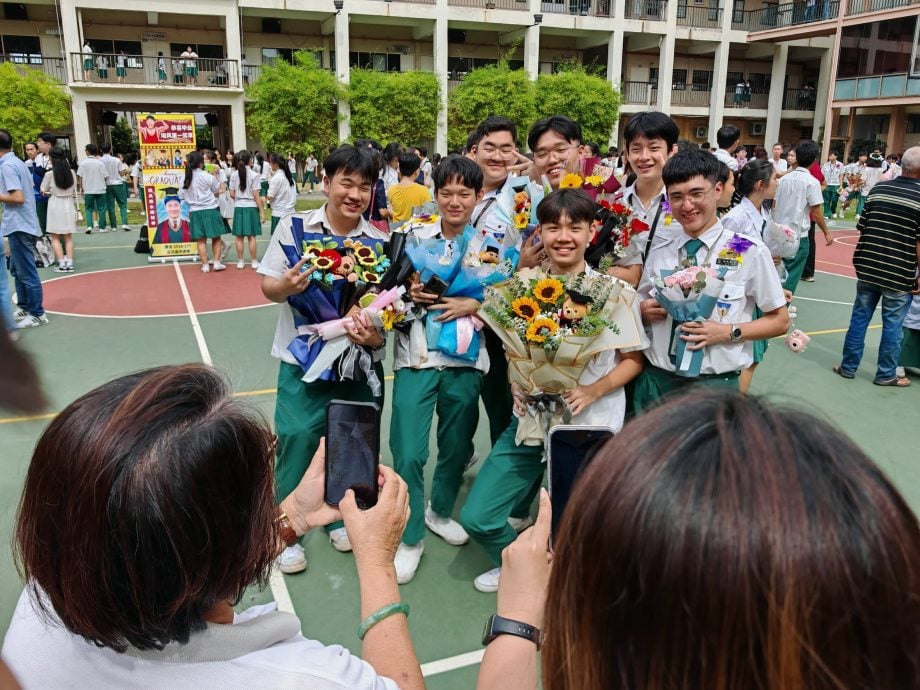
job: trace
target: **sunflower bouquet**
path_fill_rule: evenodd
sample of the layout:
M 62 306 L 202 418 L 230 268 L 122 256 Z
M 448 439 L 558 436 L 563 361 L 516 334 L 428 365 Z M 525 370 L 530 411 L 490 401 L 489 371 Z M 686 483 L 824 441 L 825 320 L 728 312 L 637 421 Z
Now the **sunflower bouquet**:
M 502 339 L 508 360 L 510 381 L 521 387 L 531 403 L 527 415 L 519 422 L 516 443 L 530 445 L 541 445 L 551 424 L 562 422 L 565 408 L 560 395 L 577 387 L 580 376 L 593 357 L 601 352 L 639 346 L 643 339 L 632 308 L 637 294 L 621 281 L 594 272 L 560 276 L 550 275 L 538 269 L 524 269 L 510 279 L 487 289 L 485 301 L 478 315 Z

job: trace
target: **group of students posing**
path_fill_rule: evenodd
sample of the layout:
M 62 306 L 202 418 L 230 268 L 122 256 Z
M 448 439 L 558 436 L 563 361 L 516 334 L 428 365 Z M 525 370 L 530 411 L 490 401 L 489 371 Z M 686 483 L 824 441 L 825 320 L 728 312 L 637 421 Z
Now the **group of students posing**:
M 632 314 L 643 336 L 635 350 L 601 353 L 583 372 L 577 387 L 563 396 L 574 424 L 602 425 L 619 432 L 628 414 L 645 412 L 667 394 L 696 385 L 746 389 L 764 349 L 756 345 L 789 330 L 787 303 L 792 294 L 781 283 L 774 258 L 760 240 L 767 216 L 762 202 L 776 193 L 775 172 L 768 162 L 747 165 L 738 178 L 744 201 L 731 211 L 730 229 L 716 215 L 731 175 L 713 154 L 697 150 L 678 150 L 678 126 L 664 113 L 650 112 L 634 115 L 625 128 L 626 161 L 634 179 L 618 196 L 651 230 L 638 238 L 643 246 L 639 256 L 607 272 L 634 294 Z M 486 328 L 483 347 L 475 363 L 436 351 L 413 352 L 424 344 L 394 330 L 394 377 L 390 441 L 395 470 L 408 483 L 411 514 L 394 562 L 399 583 L 414 577 L 424 551 L 425 526 L 453 546 L 465 544 L 470 536 L 484 548 L 495 567 L 474 579 L 477 590 L 490 593 L 498 588 L 502 552 L 530 522 L 530 508 L 544 478 L 543 448 L 515 444 L 518 417 L 527 414 L 525 395 L 508 385 L 507 364 L 500 340 Z M 439 221 L 408 232 L 446 240 L 489 227 L 499 194 L 513 172 L 530 176 L 536 199 L 546 183 L 552 189 L 538 205 L 536 233 L 520 245 L 518 269 L 540 267 L 552 275 L 597 274 L 585 261 L 597 207 L 583 190 L 559 188 L 566 174 L 580 170 L 583 145 L 580 126 L 564 115 L 538 120 L 526 137 L 532 159 L 518 153 L 516 124 L 504 117 L 488 117 L 471 136 L 466 156 L 446 156 L 431 175 Z M 287 347 L 298 335 L 288 298 L 306 290 L 311 275 L 286 260 L 282 245 L 292 245 L 294 223 L 306 232 L 387 240 L 387 234 L 366 222 L 364 214 L 380 176 L 380 159 L 369 146 L 340 146 L 324 160 L 324 207 L 281 219 L 260 267 L 263 294 L 282 305 L 271 352 L 280 362 L 275 420 L 277 496 L 292 491 L 325 433 L 325 409 L 330 400 L 377 401 L 366 383 L 353 380 L 304 382 L 304 371 Z M 710 319 L 677 325 L 653 296 L 660 272 L 681 265 L 717 265 L 727 268 L 718 307 Z M 408 299 L 437 313 L 441 323 L 476 314 L 482 305 L 475 299 L 427 294 L 416 276 L 408 286 Z M 492 446 L 456 522 L 452 517 L 465 468 L 476 459 L 472 442 L 478 424 L 480 396 L 487 412 Z M 358 315 L 347 337 L 368 351 L 379 368 L 386 342 L 383 332 Z M 672 344 L 676 336 L 703 353 L 700 375 L 692 378 L 676 375 Z M 791 196 L 778 203 L 797 204 L 795 225 L 805 252 L 813 195 L 789 184 Z M 435 410 L 438 416 L 438 456 L 429 503 L 425 499 L 423 469 L 429 456 L 428 438 Z M 306 569 L 303 547 L 294 543 L 278 558 L 282 571 L 290 573 Z M 347 532 L 339 523 L 326 528 L 335 549 L 350 551 Z M 800 163 L 806 166 L 817 152 L 813 142 L 801 144 Z M 739 255 L 737 234 L 747 238 Z M 803 259 L 790 259 L 791 274 Z

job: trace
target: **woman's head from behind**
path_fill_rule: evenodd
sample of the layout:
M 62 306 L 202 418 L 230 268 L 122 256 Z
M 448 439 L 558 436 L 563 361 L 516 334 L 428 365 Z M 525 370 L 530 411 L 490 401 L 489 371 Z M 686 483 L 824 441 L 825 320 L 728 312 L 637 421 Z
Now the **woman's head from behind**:
M 812 690 L 866 687 L 892 689 L 913 687 L 920 672 L 920 534 L 916 517 L 877 467 L 839 431 L 803 412 L 774 408 L 757 399 L 696 392 L 665 405 L 633 421 L 593 459 L 572 496 L 558 537 L 548 597 L 543 665 L 545 688 L 672 688 Z
M 186 642 L 191 632 L 205 628 L 205 614 L 219 604 L 239 598 L 250 583 L 266 579 L 277 545 L 272 485 L 271 436 L 264 422 L 233 400 L 225 382 L 207 366 L 189 365 L 157 368 L 126 376 L 101 386 L 75 401 L 51 422 L 37 444 L 27 476 L 18 518 L 16 545 L 19 566 L 31 585 L 44 594 L 68 630 L 111 649 L 160 647 L 172 641 Z

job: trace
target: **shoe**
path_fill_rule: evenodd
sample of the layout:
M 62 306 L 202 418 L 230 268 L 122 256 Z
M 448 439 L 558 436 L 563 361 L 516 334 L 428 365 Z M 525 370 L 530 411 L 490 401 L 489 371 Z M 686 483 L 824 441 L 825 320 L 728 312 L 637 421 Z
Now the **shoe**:
M 251 268 L 255 270 L 259 268 L 261 263 L 257 260 L 252 260 L 251 263 Z
M 237 269 L 244 269 L 245 267 L 245 261 L 241 259 L 237 261 L 236 266 Z
M 227 268 L 225 264 L 224 264 L 220 261 L 213 261 L 213 270 L 216 272 L 223 271 Z
M 481 574 L 474 579 L 474 586 L 476 590 L 485 593 L 497 592 L 498 591 L 501 568 L 499 567 Z
M 127 225 L 122 225 L 123 230 L 127 232 L 131 232 L 131 228 Z
M 459 546 L 465 544 L 469 541 L 469 537 L 461 525 L 449 517 L 442 517 L 433 511 L 429 503 L 425 511 L 425 523 L 429 530 L 430 530 L 443 539 L 450 545 Z
M 394 561 L 397 583 L 400 584 L 406 584 L 414 578 L 424 551 L 424 542 L 420 541 L 418 544 L 410 546 L 401 542 L 398 547 Z
M 204 273 L 209 273 L 211 269 L 209 264 L 203 264 L 201 267 L 201 272 Z
M 110 229 L 106 228 L 102 228 L 98 230 L 101 233 L 108 233 Z
M 520 533 L 534 525 L 534 521 L 530 516 L 523 518 L 519 518 L 509 517 L 507 520 L 508 524 L 518 533 Z
M 52 271 L 58 273 L 64 273 L 73 270 L 66 265 L 59 264 L 52 268 Z
M 464 466 L 464 472 L 465 472 L 475 465 L 480 459 L 477 453 L 474 451 Z
M 333 530 L 328 533 L 330 542 L 335 550 L 343 553 L 352 551 L 352 547 L 345 528 L 341 527 Z
M 27 311 L 21 308 L 17 308 L 13 313 L 13 321 L 19 321 L 30 315 Z
M 92 229 L 91 228 L 87 228 L 84 233 L 88 235 L 92 233 Z
M 895 375 L 893 378 L 885 380 L 874 380 L 873 383 L 878 386 L 901 387 L 907 387 L 911 385 L 911 381 L 904 376 Z
M 283 573 L 291 574 L 305 571 L 307 567 L 307 563 L 303 547 L 298 543 L 284 549 L 276 560 L 279 570 Z
M 836 365 L 832 367 L 832 371 L 840 376 L 845 379 L 855 379 L 855 373 L 846 372 L 842 367 L 842 365 Z
M 800 279 L 804 282 L 808 282 L 811 283 L 815 282 L 815 278 L 812 276 L 804 277 L 804 276 Z
M 25 317 L 17 321 L 16 326 L 17 329 L 21 329 L 41 326 L 48 323 L 48 319 L 46 315 L 36 316 L 30 314 Z

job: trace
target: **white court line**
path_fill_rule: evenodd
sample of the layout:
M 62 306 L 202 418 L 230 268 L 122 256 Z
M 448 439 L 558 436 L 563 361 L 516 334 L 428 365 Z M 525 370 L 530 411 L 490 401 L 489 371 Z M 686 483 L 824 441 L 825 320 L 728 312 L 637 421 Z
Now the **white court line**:
M 284 575 L 277 567 L 273 567 L 270 574 L 269 583 L 273 598 L 279 611 L 290 613 L 295 613 L 293 603 L 284 579 Z
M 847 302 L 827 300 L 815 298 L 809 298 L 798 295 L 795 295 L 793 302 L 802 301 L 807 301 L 840 305 L 852 307 L 854 302 Z
M 424 677 L 428 677 L 481 663 L 485 650 L 478 650 L 426 663 L 421 665 L 422 673 Z
M 829 275 L 852 280 L 859 280 L 855 277 L 836 273 L 828 271 L 816 270 L 815 272 L 820 274 Z
M 856 247 L 856 245 L 845 242 L 842 240 L 853 239 L 859 239 L 860 235 L 856 235 L 839 237 L 840 238 L 834 238 L 834 242 L 841 245 L 849 247 Z

